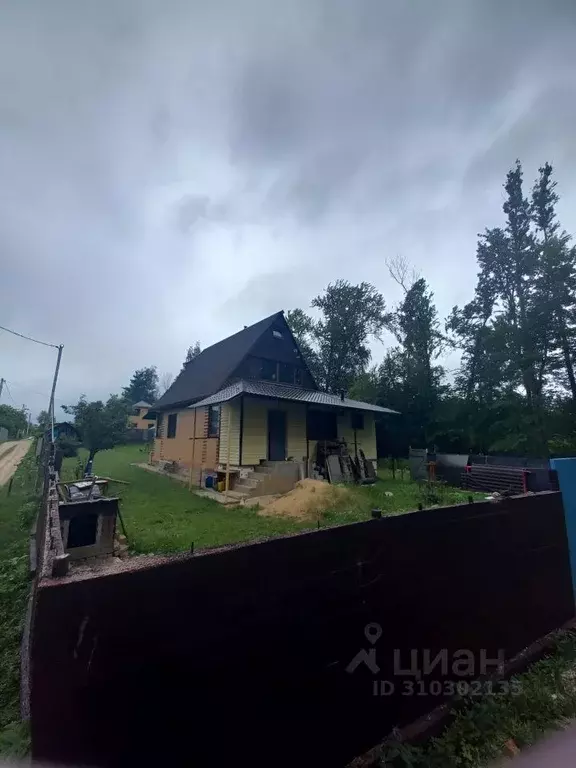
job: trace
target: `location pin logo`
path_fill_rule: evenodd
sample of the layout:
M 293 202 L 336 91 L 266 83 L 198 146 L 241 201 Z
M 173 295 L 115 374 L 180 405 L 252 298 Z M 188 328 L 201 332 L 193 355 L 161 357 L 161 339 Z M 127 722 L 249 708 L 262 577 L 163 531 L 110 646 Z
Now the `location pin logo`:
M 375 644 L 379 640 L 382 635 L 382 627 L 377 623 L 373 622 L 366 625 L 365 630 L 365 637 L 371 644 Z

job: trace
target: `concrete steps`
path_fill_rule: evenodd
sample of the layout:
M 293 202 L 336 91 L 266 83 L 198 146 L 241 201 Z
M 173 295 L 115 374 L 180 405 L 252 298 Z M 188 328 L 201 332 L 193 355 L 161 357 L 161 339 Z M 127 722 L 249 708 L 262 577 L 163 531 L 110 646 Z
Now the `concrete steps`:
M 240 491 L 238 490 L 229 490 L 228 493 L 228 498 L 240 501 L 245 499 L 249 497 L 249 493 Z
M 255 475 L 248 475 L 247 477 L 240 479 L 236 484 L 236 488 L 238 485 L 242 485 L 251 487 L 255 487 L 259 485 L 262 481 L 263 477 Z
M 231 496 L 232 492 L 228 494 L 233 498 L 252 498 L 261 495 L 283 493 L 293 488 L 298 479 L 298 470 L 292 462 L 280 461 L 266 461 L 254 467 L 246 476 L 235 483 L 233 492 L 238 494 L 238 497 Z

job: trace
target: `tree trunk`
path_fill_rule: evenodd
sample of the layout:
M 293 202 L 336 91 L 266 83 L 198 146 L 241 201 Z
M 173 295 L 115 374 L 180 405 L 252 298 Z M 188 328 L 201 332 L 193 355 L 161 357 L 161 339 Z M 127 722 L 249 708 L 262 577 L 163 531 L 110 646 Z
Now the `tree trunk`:
M 90 449 L 88 459 L 85 468 L 84 475 L 93 474 L 92 468 L 94 459 L 98 449 Z
M 576 402 L 576 380 L 568 340 L 564 328 L 561 329 L 560 336 L 560 341 L 570 388 L 573 401 Z

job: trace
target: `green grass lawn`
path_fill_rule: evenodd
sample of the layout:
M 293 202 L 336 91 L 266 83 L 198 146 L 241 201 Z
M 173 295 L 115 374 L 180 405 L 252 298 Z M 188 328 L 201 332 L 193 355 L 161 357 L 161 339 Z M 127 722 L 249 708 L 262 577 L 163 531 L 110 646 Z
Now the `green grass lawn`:
M 189 491 L 185 484 L 131 465 L 147 461 L 146 450 L 138 445 L 127 445 L 97 454 L 94 465 L 95 474 L 129 482 L 128 486 L 117 484 L 110 487 L 121 497 L 121 511 L 126 526 L 130 550 L 136 553 L 168 553 L 188 550 L 193 542 L 195 549 L 217 546 L 295 532 L 316 527 L 318 522 L 295 520 L 285 517 L 265 517 L 258 514 L 257 510 L 243 507 L 225 507 L 209 499 L 199 497 Z M 426 495 L 420 485 L 411 481 L 406 471 L 403 480 L 398 471 L 394 480 L 390 471 L 381 470 L 379 480 L 374 486 L 352 487 L 344 500 L 323 514 L 319 525 L 332 525 L 369 519 L 372 507 L 380 507 L 384 514 L 397 514 L 417 509 L 420 502 L 429 507 L 432 503 L 449 504 L 466 502 L 468 494 L 457 489 L 444 487 L 439 484 L 434 489 L 434 498 Z M 64 461 L 62 479 L 74 479 L 78 458 L 69 458 Z M 81 459 L 85 461 L 86 453 L 81 450 Z
M 28 538 L 31 525 L 38 508 L 38 496 L 33 492 L 36 475 L 35 451 L 32 445 L 15 474 L 10 495 L 8 483 L 0 488 L 0 755 L 13 758 L 25 757 L 29 743 L 27 726 L 20 721 L 20 642 L 29 591 Z
M 94 473 L 129 482 L 128 486 L 111 484 L 111 488 L 121 499 L 121 512 L 126 526 L 130 550 L 137 553 L 168 553 L 188 550 L 193 542 L 196 549 L 295 532 L 311 525 L 286 519 L 266 518 L 258 515 L 256 510 L 242 507 L 227 508 L 209 499 L 202 498 L 190 492 L 185 484 L 131 465 L 133 463 L 147 461 L 147 454 L 137 445 L 127 445 L 97 454 L 94 463 Z M 64 459 L 62 479 L 73 479 L 78 458 Z M 87 455 L 81 450 L 82 459 Z
M 380 508 L 383 515 L 395 515 L 417 510 L 420 503 L 424 509 L 434 506 L 446 506 L 468 502 L 470 495 L 475 500 L 485 499 L 486 493 L 473 493 L 438 482 L 430 484 L 416 482 L 410 479 L 409 473 L 406 469 L 402 475 L 398 470 L 394 477 L 389 469 L 379 469 L 377 482 L 373 485 L 351 487 L 349 497 L 342 501 L 335 507 L 324 514 L 324 522 L 328 524 L 348 523 L 368 519 L 373 508 Z

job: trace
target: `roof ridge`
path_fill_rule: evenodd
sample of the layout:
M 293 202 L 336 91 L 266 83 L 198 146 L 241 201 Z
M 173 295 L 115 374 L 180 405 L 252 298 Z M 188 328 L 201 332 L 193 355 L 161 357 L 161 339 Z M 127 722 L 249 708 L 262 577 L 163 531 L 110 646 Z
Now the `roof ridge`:
M 174 407 L 182 407 L 206 397 L 220 389 L 243 358 L 247 356 L 273 323 L 280 317 L 286 322 L 282 309 L 207 347 L 181 370 L 169 389 L 155 402 L 152 408 L 162 410 Z

